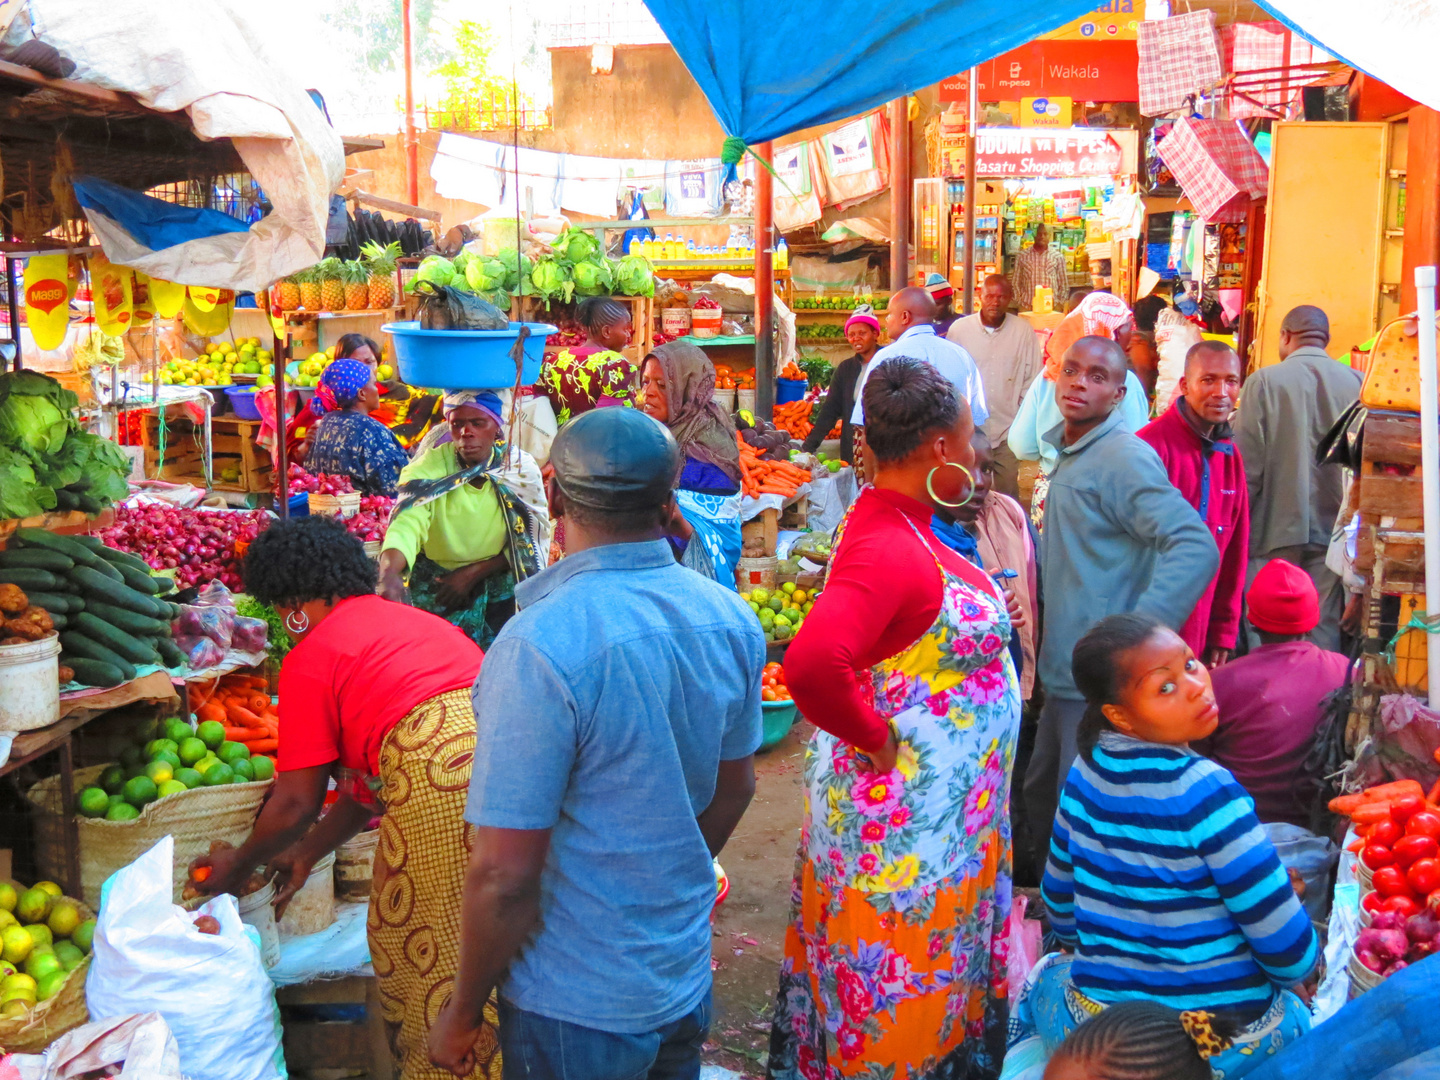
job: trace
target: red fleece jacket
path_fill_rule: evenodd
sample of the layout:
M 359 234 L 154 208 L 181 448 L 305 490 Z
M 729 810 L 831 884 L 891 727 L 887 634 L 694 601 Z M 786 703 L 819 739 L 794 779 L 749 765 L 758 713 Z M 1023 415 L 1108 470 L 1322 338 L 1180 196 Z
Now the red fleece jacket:
M 1137 432 L 1137 436 L 1153 447 L 1161 459 L 1174 486 L 1198 512 L 1211 531 L 1221 556 L 1218 573 L 1179 633 L 1198 657 L 1207 647 L 1234 648 L 1239 627 L 1247 567 L 1249 532 L 1248 491 L 1241 451 L 1228 438 L 1212 442 L 1201 438 L 1182 414 L 1179 399 L 1164 414 Z

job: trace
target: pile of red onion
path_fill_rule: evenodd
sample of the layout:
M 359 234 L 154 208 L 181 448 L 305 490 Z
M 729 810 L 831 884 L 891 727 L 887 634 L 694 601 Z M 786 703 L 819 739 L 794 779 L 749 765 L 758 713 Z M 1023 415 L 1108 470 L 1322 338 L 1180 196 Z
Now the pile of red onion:
M 693 305 L 693 309 L 698 310 L 712 310 L 720 308 L 721 305 L 713 299 L 707 296 L 699 296 Z
M 342 520 L 349 532 L 363 542 L 383 540 L 388 522 L 396 500 L 383 496 L 374 495 L 362 497 L 358 514 Z
M 217 579 L 236 592 L 242 588 L 239 560 L 235 551 L 237 541 L 251 542 L 272 520 L 265 510 L 242 513 L 152 505 L 137 507 L 115 506 L 115 524 L 99 533 L 102 541 L 110 547 L 137 555 L 155 570 L 174 569 L 177 588 L 181 589 Z
M 287 471 L 288 481 L 288 493 L 292 496 L 299 493 L 315 493 L 335 495 L 354 491 L 350 476 L 334 474 L 310 474 L 299 464 L 291 463 Z M 275 491 L 279 491 L 277 479 Z

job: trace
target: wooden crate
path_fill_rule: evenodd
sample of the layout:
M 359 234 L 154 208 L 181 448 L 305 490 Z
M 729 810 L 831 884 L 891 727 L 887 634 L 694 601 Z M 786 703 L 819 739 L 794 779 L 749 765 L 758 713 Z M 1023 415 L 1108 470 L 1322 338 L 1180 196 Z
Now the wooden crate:
M 212 453 L 212 489 L 245 493 L 258 493 L 270 490 L 273 467 L 268 453 L 254 442 L 262 423 L 230 417 L 213 417 L 211 423 Z M 143 434 L 147 475 L 173 481 L 204 482 L 202 430 L 186 418 L 167 415 L 167 436 L 163 459 L 159 455 L 159 417 L 149 414 Z M 233 479 L 222 479 L 223 475 L 233 469 L 238 475 Z
M 654 338 L 654 299 L 649 297 L 615 295 L 609 298 L 630 307 L 632 320 L 632 342 L 623 352 L 625 356 L 638 364 L 652 351 Z M 524 297 L 512 297 L 511 320 L 554 324 L 558 305 L 553 305 L 549 310 L 538 298 L 528 295 Z
M 1361 522 L 1357 537 L 1357 570 L 1375 574 L 1378 586 L 1386 593 L 1409 591 L 1417 585 L 1424 589 L 1423 500 L 1420 469 L 1420 427 L 1418 414 L 1372 411 L 1365 422 L 1359 485 L 1358 509 Z M 1383 550 L 1383 566 L 1377 566 L 1377 550 Z

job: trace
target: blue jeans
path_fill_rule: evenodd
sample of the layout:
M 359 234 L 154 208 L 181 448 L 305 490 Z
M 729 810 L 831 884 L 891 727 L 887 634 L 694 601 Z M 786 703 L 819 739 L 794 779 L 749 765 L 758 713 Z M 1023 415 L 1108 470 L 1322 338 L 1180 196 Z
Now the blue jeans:
M 701 1064 L 701 1048 L 707 1037 L 711 1018 L 711 998 L 709 992 L 698 1006 L 686 1016 L 651 1033 L 619 1034 L 587 1028 L 515 1008 L 501 999 L 499 1006 L 499 1030 L 505 1080 L 698 1080 Z

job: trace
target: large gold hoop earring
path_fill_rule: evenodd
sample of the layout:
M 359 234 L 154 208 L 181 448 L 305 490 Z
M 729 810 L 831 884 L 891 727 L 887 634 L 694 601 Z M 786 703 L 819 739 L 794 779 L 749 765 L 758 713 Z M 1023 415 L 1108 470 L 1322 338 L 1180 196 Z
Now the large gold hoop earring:
M 973 497 L 975 488 L 973 476 L 967 468 L 957 462 L 947 462 L 943 464 L 958 468 L 964 474 L 969 485 L 969 490 L 964 499 L 953 503 L 942 499 L 934 492 L 932 483 L 934 474 L 943 466 L 936 466 L 927 474 L 926 485 L 927 492 L 932 500 L 938 505 L 953 509 L 958 509 L 968 504 Z

